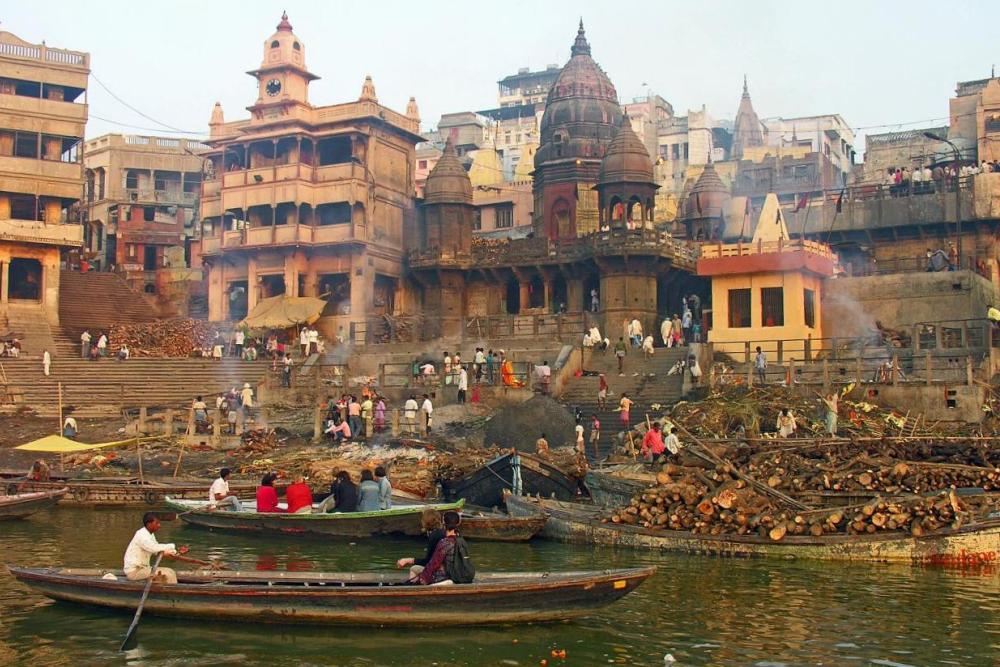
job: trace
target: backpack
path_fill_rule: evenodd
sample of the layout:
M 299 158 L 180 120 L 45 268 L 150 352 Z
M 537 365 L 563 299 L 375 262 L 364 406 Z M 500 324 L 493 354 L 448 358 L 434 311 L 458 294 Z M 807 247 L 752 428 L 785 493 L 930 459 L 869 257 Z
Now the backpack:
M 463 537 L 459 536 L 455 538 L 455 543 L 453 549 L 447 557 L 444 564 L 444 568 L 447 575 L 455 584 L 461 584 L 472 583 L 476 573 L 474 565 L 470 558 L 467 544 Z

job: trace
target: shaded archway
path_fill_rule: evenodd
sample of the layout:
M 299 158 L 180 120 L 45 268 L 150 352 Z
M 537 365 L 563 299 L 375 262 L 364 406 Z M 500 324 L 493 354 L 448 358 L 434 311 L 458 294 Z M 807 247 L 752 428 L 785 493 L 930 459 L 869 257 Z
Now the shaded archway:
M 518 314 L 520 311 L 520 287 L 519 283 L 515 278 L 511 278 L 507 283 L 506 287 L 505 312 L 508 314 Z
M 41 262 L 36 259 L 15 257 L 11 260 L 9 270 L 9 299 L 41 301 L 43 275 Z

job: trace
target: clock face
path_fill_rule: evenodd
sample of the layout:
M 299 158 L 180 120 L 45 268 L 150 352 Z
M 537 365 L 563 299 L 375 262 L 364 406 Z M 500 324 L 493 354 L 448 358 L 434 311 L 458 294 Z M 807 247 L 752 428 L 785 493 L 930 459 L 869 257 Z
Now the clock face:
M 265 89 L 268 95 L 272 97 L 278 95 L 281 90 L 282 84 L 278 79 L 272 79 L 266 83 Z

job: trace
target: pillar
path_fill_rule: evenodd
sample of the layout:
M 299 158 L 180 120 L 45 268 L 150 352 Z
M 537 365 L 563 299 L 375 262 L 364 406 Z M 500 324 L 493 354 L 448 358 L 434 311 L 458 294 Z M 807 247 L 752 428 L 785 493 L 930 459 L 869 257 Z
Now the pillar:
M 522 280 L 519 283 L 520 296 L 519 313 L 528 309 L 530 302 L 530 283 Z
M 9 258 L 5 258 L 5 261 L 0 262 L 0 304 L 2 304 L 4 312 L 6 311 L 9 299 L 9 274 L 10 262 Z
M 0 194 L 0 219 L 11 219 L 11 205 L 10 196 L 5 194 Z M 1 154 L 8 154 L 6 153 L 0 153 Z
M 256 262 L 254 257 L 248 258 L 247 279 L 247 283 L 248 313 L 252 312 L 258 301 L 260 288 L 258 281 Z
M 625 318 L 638 318 L 642 324 L 644 333 L 658 332 L 657 311 L 657 279 L 655 273 L 643 271 L 635 273 L 622 272 L 606 272 L 600 276 L 600 292 L 608 335 L 614 342 L 620 334 L 621 324 Z

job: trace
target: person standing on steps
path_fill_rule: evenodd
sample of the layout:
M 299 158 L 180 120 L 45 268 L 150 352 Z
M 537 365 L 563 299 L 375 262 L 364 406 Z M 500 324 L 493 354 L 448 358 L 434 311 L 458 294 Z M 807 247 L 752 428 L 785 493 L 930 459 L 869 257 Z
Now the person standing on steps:
M 426 416 L 426 429 L 428 434 L 430 434 L 432 429 L 432 422 L 433 406 L 428 394 L 423 394 L 423 402 L 421 406 L 421 410 Z
M 660 334 L 664 346 L 668 348 L 672 347 L 672 343 L 673 343 L 671 334 L 672 326 L 672 321 L 669 317 L 665 317 L 660 326 Z
M 240 360 L 243 356 L 243 351 L 245 343 L 246 333 L 241 329 L 237 329 L 234 336 L 234 345 L 235 349 L 234 356 Z
M 43 353 L 42 363 L 43 367 L 43 371 L 45 376 L 49 376 L 50 374 L 51 357 L 50 352 L 46 349 Z
M 605 374 L 601 373 L 598 380 L 598 387 L 597 402 L 600 409 L 606 408 L 606 401 L 609 388 L 607 382 Z
M 754 364 L 755 371 L 758 379 L 761 384 L 765 384 L 767 363 L 766 356 L 763 352 L 760 346 L 757 346 L 755 351 Z
M 594 449 L 595 460 L 599 455 L 599 445 L 601 428 L 601 424 L 596 414 L 591 414 L 592 419 L 591 430 L 589 440 Z
M 92 337 L 88 330 L 84 330 L 80 337 L 81 345 L 81 358 L 86 359 L 89 357 Z
M 628 397 L 626 393 L 623 393 L 619 403 L 620 418 L 622 424 L 623 430 L 628 431 L 630 428 L 630 410 L 634 402 Z
M 97 345 L 99 356 L 103 358 L 106 356 L 107 352 L 108 337 L 105 333 L 101 333 L 100 337 L 98 339 Z
M 466 400 L 466 395 L 468 388 L 468 373 L 465 367 L 461 366 L 459 371 L 458 382 L 457 400 L 459 404 L 465 404 Z
M 624 337 L 620 337 L 618 342 L 615 345 L 615 354 L 617 359 L 619 376 L 624 376 L 624 371 L 623 366 L 625 357 L 627 353 L 627 346 L 624 341 Z

